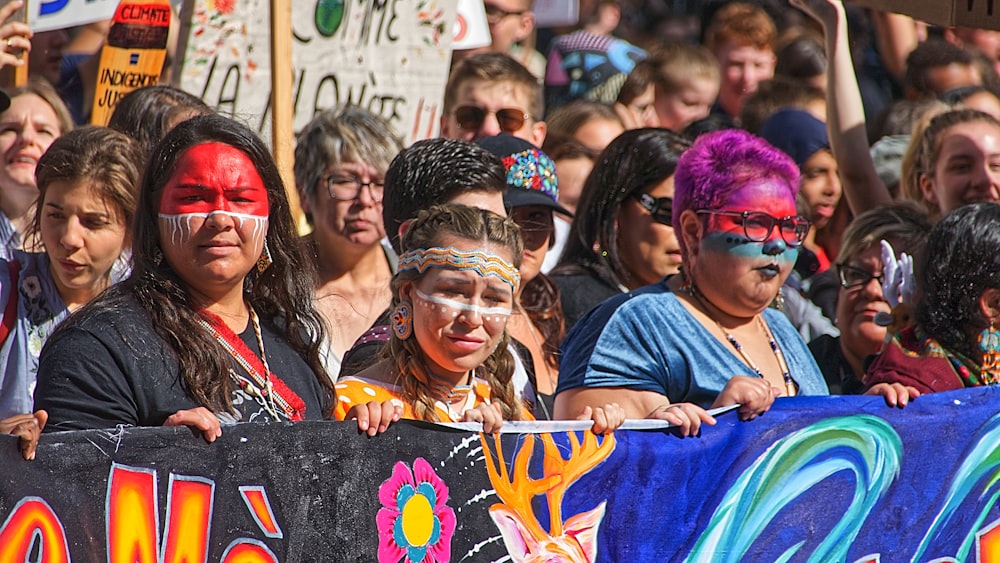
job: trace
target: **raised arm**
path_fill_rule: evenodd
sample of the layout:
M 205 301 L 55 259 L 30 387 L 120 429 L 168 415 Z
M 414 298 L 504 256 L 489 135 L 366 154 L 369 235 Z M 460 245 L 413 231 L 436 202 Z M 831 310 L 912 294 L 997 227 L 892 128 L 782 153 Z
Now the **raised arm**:
M 890 192 L 878 176 L 869 151 L 864 110 L 850 49 L 845 9 L 841 0 L 790 0 L 793 5 L 801 9 L 819 22 L 823 27 L 828 58 L 827 85 L 827 127 L 832 150 L 837 162 L 843 186 L 844 195 L 854 215 L 893 203 Z

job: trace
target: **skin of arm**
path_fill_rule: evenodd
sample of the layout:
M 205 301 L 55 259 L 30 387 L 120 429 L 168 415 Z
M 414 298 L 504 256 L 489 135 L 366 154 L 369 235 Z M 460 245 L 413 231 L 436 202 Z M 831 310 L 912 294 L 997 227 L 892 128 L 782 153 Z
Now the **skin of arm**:
M 870 13 L 875 27 L 875 36 L 880 57 L 887 71 L 897 80 L 902 80 L 906 67 L 906 57 L 918 44 L 917 26 L 910 16 L 872 9 Z
M 837 162 L 843 186 L 843 192 L 852 212 L 856 215 L 868 210 L 892 204 L 891 194 L 878 175 L 869 151 L 863 105 L 850 50 L 845 9 L 841 0 L 791 0 L 792 5 L 799 8 L 818 21 L 823 27 L 828 58 L 827 93 L 827 127 L 832 151 Z

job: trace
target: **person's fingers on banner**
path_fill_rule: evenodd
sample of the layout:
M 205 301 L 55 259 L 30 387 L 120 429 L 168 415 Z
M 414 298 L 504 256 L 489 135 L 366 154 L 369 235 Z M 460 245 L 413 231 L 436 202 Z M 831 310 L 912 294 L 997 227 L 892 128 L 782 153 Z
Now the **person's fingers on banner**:
M 591 430 L 596 434 L 610 434 L 622 424 L 625 420 L 625 410 L 618 403 L 610 403 L 600 407 L 593 408 L 587 405 L 582 412 L 577 418 L 577 420 L 593 420 L 594 424 Z
M 38 441 L 47 418 L 47 412 L 39 411 L 34 414 L 21 414 L 0 420 L 0 433 L 11 434 L 19 437 L 19 448 L 25 460 L 34 460 Z
M 682 437 L 695 436 L 699 435 L 701 424 L 716 425 L 716 420 L 707 411 L 699 406 L 691 403 L 675 403 L 661 405 L 649 413 L 646 418 L 666 421 L 679 428 L 679 433 Z
M 910 386 L 907 386 L 900 383 L 880 383 L 873 386 L 864 393 L 867 395 L 875 395 L 882 396 L 888 406 L 903 408 L 911 401 L 921 395 L 920 391 Z
M 473 409 L 466 410 L 463 414 L 462 422 L 481 422 L 483 425 L 483 433 L 490 434 L 498 432 L 502 426 L 503 422 L 503 417 L 499 407 L 495 404 L 484 404 L 479 405 Z
M 399 420 L 402 415 L 402 408 L 391 400 L 381 402 L 371 401 L 363 405 L 355 405 L 347 413 L 344 420 L 357 420 L 358 430 L 373 436 L 385 431 L 391 423 Z
M 6 21 L 25 4 L 20 0 L 9 3 L 0 8 L 0 22 L 5 22 L 0 28 L 0 69 L 4 66 L 20 66 L 26 63 L 23 54 L 31 50 L 31 39 L 33 33 L 27 23 L 19 21 Z
M 192 409 L 181 410 L 168 417 L 163 424 L 165 426 L 188 426 L 201 431 L 204 438 L 209 443 L 213 442 L 222 435 L 221 425 L 219 419 L 210 411 L 204 407 L 197 407 Z

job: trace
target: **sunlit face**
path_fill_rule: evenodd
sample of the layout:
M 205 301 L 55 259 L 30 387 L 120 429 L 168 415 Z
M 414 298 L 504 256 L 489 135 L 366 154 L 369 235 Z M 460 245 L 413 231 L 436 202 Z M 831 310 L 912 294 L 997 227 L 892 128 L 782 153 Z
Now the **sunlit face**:
M 5 191 L 10 189 L 27 190 L 37 194 L 35 179 L 35 169 L 38 161 L 51 144 L 62 133 L 56 113 L 44 99 L 34 94 L 26 93 L 12 99 L 9 108 L 0 115 L 0 152 L 4 159 L 3 166 L 0 170 L 0 186 Z
M 776 224 L 764 242 L 752 242 L 746 237 L 741 218 L 727 215 L 705 214 L 699 216 L 701 232 L 695 248 L 688 244 L 696 280 L 702 293 L 719 308 L 732 315 L 749 317 L 760 312 L 769 305 L 788 276 L 798 255 L 798 247 L 787 244 L 783 239 Z M 718 210 L 730 212 L 757 211 L 766 213 L 775 218 L 796 216 L 795 200 L 789 187 L 774 180 L 765 180 L 747 186 L 733 194 Z
M 437 376 L 457 380 L 481 365 L 498 346 L 510 315 L 514 298 L 511 286 L 495 277 L 483 277 L 473 271 L 460 271 L 437 267 L 429 269 L 419 280 L 402 286 L 402 292 L 413 305 L 413 335 L 420 347 L 429 368 Z M 511 263 L 513 257 L 509 249 L 453 236 L 444 236 L 440 242 L 441 247 L 454 247 L 463 251 L 477 250 L 496 255 Z
M 988 91 L 980 91 L 969 96 L 962 102 L 961 106 L 966 108 L 978 110 L 988 114 L 1000 120 L 1000 98 Z
M 365 163 L 343 162 L 335 166 L 326 169 L 319 179 L 313 195 L 306 204 L 305 208 L 312 216 L 315 240 L 321 245 L 331 248 L 344 244 L 368 247 L 379 244 L 385 233 L 382 217 L 381 189 L 377 189 L 374 194 L 370 186 L 363 186 L 358 190 L 356 184 L 352 185 L 349 180 L 358 179 L 363 185 L 374 182 L 383 183 L 384 173 Z M 352 199 L 333 199 L 328 188 L 328 179 L 340 186 L 348 186 L 357 195 Z M 335 186 L 334 195 L 338 195 L 336 189 L 343 189 Z
M 667 93 L 658 89 L 654 106 L 661 126 L 676 132 L 682 131 L 690 124 L 708 116 L 712 106 L 719 93 L 719 83 L 710 79 L 702 77 L 693 77 L 676 93 Z
M 655 221 L 652 215 L 633 198 L 623 201 L 618 214 L 618 251 L 624 266 L 635 281 L 635 287 L 655 283 L 667 275 L 677 272 L 681 264 L 681 254 L 676 234 L 672 226 Z M 665 198 L 672 198 L 674 194 L 674 179 L 672 175 L 646 192 L 654 199 Z
M 975 121 L 955 125 L 943 131 L 938 138 L 939 148 L 932 175 L 921 175 L 920 183 L 925 199 L 937 206 L 943 214 L 969 203 L 980 201 L 995 201 L 1000 199 L 1000 128 L 982 121 Z
M 531 97 L 527 89 L 508 81 L 494 82 L 475 80 L 468 80 L 458 85 L 454 106 L 449 114 L 442 116 L 441 137 L 470 141 L 499 134 L 501 129 L 495 113 L 500 110 L 510 108 L 529 115 L 520 128 L 509 133 L 540 147 L 545 137 L 546 126 L 543 122 L 535 121 L 536 116 L 531 115 Z M 488 112 L 477 129 L 462 129 L 455 116 L 454 110 L 463 106 L 475 106 Z
M 489 0 L 483 3 L 486 10 L 492 43 L 487 49 L 492 52 L 508 54 L 516 42 L 524 40 L 534 28 L 534 17 L 531 11 L 531 3 L 524 0 Z
M 731 43 L 726 43 L 715 53 L 719 61 L 721 70 L 721 81 L 719 93 L 719 102 L 722 107 L 729 115 L 738 116 L 742 110 L 744 101 L 748 95 L 756 91 L 758 85 L 761 81 L 773 78 L 776 59 L 774 52 L 770 50 L 761 49 L 751 46 L 738 46 Z
M 602 151 L 608 144 L 624 132 L 624 128 L 620 122 L 614 120 L 599 118 L 595 118 L 588 121 L 579 127 L 574 134 L 574 139 L 576 140 L 592 151 L 598 152 Z
M 884 300 L 881 287 L 877 279 L 873 279 L 862 286 L 848 288 L 840 287 L 837 301 L 836 314 L 837 325 L 841 332 L 841 345 L 855 355 L 862 358 L 879 351 L 886 333 L 886 329 L 874 323 L 874 318 L 877 313 L 890 311 L 889 304 Z M 845 265 L 873 275 L 882 274 L 881 248 L 877 244 L 868 247 L 853 257 L 849 257 L 843 261 Z
M 555 161 L 558 180 L 559 194 L 559 203 L 571 212 L 575 213 L 582 193 L 584 184 L 593 167 L 593 160 L 583 156 L 575 158 L 566 158 Z
M 237 148 L 220 143 L 204 143 L 190 148 L 179 158 L 173 174 L 164 186 L 160 199 L 159 214 L 160 245 L 167 263 L 192 290 L 208 297 L 242 287 L 243 280 L 254 266 L 261 253 L 268 228 L 269 203 L 266 187 L 249 157 Z
M 799 198 L 807 207 L 801 211 L 812 222 L 815 229 L 822 229 L 828 224 L 840 200 L 842 193 L 842 188 L 838 173 L 837 163 L 830 150 L 822 149 L 815 153 L 803 164 L 800 185 Z
M 942 66 L 927 68 L 925 78 L 928 88 L 935 93 L 940 93 L 963 86 L 982 85 L 982 79 L 977 68 L 973 65 L 969 65 L 954 63 Z
M 511 211 L 511 216 L 520 228 L 524 244 L 524 248 L 521 265 L 519 269 L 522 286 L 536 277 L 540 271 L 548 250 L 554 231 L 553 213 L 551 208 L 537 205 L 514 207 Z
M 87 180 L 71 181 L 56 180 L 48 184 L 41 210 L 40 232 L 50 264 L 50 271 L 57 288 L 67 306 L 73 307 L 87 302 L 109 285 L 111 268 L 127 244 L 127 229 L 124 218 L 101 197 L 101 192 Z

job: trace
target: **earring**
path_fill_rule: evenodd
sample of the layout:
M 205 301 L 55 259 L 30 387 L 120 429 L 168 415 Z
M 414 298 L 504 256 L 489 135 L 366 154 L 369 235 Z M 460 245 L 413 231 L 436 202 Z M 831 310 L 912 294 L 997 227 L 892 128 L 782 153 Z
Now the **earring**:
M 993 322 L 991 321 L 989 327 L 981 332 L 978 340 L 979 348 L 982 353 L 980 372 L 980 379 L 983 384 L 991 385 L 1000 381 L 1000 347 L 1000 331 L 996 330 Z
M 154 252 L 153 257 L 153 262 L 155 266 L 159 267 L 164 259 L 163 253 L 159 247 L 157 247 Z
M 404 341 L 408 339 L 412 334 L 412 310 L 409 302 L 401 301 L 396 305 L 391 314 L 391 324 L 393 332 L 399 340 Z
M 263 273 L 272 264 L 272 260 L 266 237 L 265 239 L 262 251 L 256 263 L 258 273 Z

